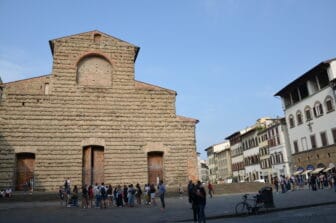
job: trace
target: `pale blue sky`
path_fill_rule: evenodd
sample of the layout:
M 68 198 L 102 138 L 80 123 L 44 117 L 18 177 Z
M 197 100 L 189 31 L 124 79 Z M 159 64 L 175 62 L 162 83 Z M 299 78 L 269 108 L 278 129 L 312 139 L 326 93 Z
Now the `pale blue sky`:
M 176 104 L 177 114 L 198 119 L 200 123 L 196 126 L 197 140 L 197 150 L 206 158 L 204 150 L 209 146 L 223 141 L 226 137 L 234 132 L 253 124 L 258 118 L 265 116 L 274 117 L 283 115 L 280 100 L 273 96 L 277 91 L 320 62 L 336 56 L 336 1 L 332 0 L 208 0 L 108 0 L 104 1 L 100 0 L 91 1 L 85 0 L 0 0 L 0 76 L 4 82 L 8 82 L 51 73 L 52 59 L 48 41 L 52 39 L 96 29 L 141 47 L 136 63 L 136 79 L 174 90 L 178 93 Z

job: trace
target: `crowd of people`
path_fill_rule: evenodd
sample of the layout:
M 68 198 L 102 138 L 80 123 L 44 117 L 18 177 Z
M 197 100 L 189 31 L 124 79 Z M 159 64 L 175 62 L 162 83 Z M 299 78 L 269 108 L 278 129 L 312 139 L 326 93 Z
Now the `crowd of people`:
M 281 175 L 279 180 L 277 176 L 272 179 L 272 184 L 274 185 L 274 189 L 276 192 L 280 192 L 284 193 L 288 191 L 293 191 L 297 189 L 303 189 L 307 186 L 309 190 L 315 191 L 319 189 L 334 189 L 336 193 L 336 173 L 330 173 L 332 172 L 328 173 L 310 174 L 307 179 L 304 175 L 300 175 L 288 177 Z
M 98 208 L 121 207 L 134 207 L 137 205 L 156 206 L 156 195 L 160 198 L 161 204 L 161 209 L 164 210 L 165 208 L 165 198 L 166 188 L 162 180 L 161 180 L 157 186 L 153 184 L 146 184 L 142 189 L 139 183 L 134 186 L 133 184 L 125 185 L 117 185 L 113 187 L 111 184 L 107 185 L 103 182 L 99 184 L 97 183 L 94 185 L 83 185 L 81 189 L 81 193 L 79 193 L 79 188 L 75 184 L 71 190 L 71 182 L 69 178 L 65 180 L 64 185 L 59 187 L 59 196 L 61 201 L 61 205 L 64 205 L 68 207 L 79 207 L 79 200 L 81 200 L 81 208 Z

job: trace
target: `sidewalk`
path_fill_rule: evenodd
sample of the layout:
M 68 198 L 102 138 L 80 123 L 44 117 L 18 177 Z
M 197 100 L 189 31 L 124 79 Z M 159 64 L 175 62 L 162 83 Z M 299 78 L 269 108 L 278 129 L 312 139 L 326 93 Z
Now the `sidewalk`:
M 95 209 L 67 208 L 61 207 L 59 201 L 51 201 L 39 202 L 35 201 L 31 202 L 0 202 L 0 220 L 3 213 L 15 211 L 18 213 L 22 212 L 41 213 L 41 209 L 45 209 L 47 215 L 61 215 L 65 220 L 70 216 L 75 216 L 79 218 L 83 216 L 95 218 L 100 218 L 104 221 L 104 216 L 108 217 L 112 216 L 119 222 L 135 222 L 146 219 L 146 222 L 183 222 L 192 221 L 192 212 L 187 197 L 183 197 L 183 199 L 176 197 L 170 197 L 166 199 L 166 211 L 160 211 L 160 202 L 157 198 L 157 206 L 149 208 L 144 207 L 132 208 L 109 208 L 105 210 Z M 313 191 L 305 190 L 290 191 L 286 193 L 279 193 L 273 192 L 273 197 L 275 208 L 270 209 L 267 211 L 277 211 L 315 206 L 329 204 L 336 204 L 336 192 L 333 190 L 326 189 L 324 190 Z M 235 205 L 241 201 L 242 194 L 232 194 L 228 195 L 216 195 L 213 199 L 207 198 L 206 215 L 207 219 L 213 219 L 231 217 L 235 217 Z

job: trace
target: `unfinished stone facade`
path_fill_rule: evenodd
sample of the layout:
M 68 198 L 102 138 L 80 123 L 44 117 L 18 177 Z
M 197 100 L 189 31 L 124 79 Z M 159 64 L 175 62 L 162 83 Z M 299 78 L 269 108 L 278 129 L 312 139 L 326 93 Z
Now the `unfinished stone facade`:
M 134 64 L 140 47 L 138 47 L 98 31 L 93 31 L 49 41 L 53 57 L 52 74 L 3 84 L 3 91 L 0 103 L 0 188 L 9 187 L 20 189 L 25 181 L 33 179 L 35 190 L 46 191 L 55 190 L 69 177 L 73 186 L 104 181 L 107 184 L 139 183 L 142 185 L 148 182 L 156 183 L 158 179 L 163 179 L 167 185 L 186 184 L 189 179 L 198 179 L 195 131 L 197 120 L 176 115 L 175 106 L 176 92 L 171 90 L 134 80 Z

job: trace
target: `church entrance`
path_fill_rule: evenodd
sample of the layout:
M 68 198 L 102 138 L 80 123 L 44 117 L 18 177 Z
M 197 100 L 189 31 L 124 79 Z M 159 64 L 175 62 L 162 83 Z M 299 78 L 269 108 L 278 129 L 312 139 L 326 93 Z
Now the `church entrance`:
M 17 163 L 16 168 L 16 185 L 15 189 L 18 190 L 24 190 L 25 185 L 27 185 L 33 182 L 34 176 L 35 158 L 35 154 L 33 153 L 17 153 L 16 156 Z
M 104 147 L 100 146 L 88 146 L 83 148 L 83 173 L 82 177 L 83 185 L 85 184 L 89 185 L 93 185 L 97 182 L 98 183 L 104 182 Z
M 148 182 L 151 184 L 155 184 L 155 185 L 159 183 L 159 180 L 163 180 L 163 152 L 149 152 L 148 155 Z

